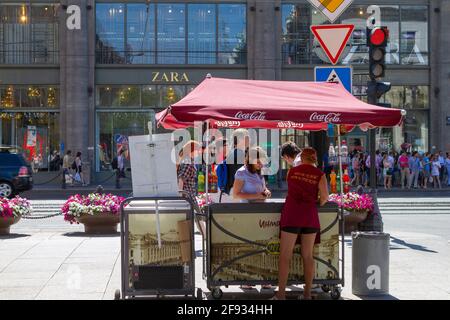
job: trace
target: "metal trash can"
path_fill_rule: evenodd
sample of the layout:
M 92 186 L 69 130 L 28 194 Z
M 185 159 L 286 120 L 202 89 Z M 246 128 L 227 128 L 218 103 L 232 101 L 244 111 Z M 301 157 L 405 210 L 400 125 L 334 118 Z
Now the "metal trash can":
M 379 232 L 352 232 L 352 291 L 353 295 L 370 296 L 384 295 L 389 293 L 389 252 L 390 234 Z

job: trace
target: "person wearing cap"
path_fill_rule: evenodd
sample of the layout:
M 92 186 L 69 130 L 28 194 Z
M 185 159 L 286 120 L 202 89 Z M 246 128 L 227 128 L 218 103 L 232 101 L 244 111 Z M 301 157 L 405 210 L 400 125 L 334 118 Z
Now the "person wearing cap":
M 320 226 L 317 204 L 318 199 L 321 206 L 328 202 L 328 190 L 326 178 L 324 173 L 316 167 L 317 161 L 317 153 L 315 149 L 311 148 L 304 148 L 301 153 L 301 165 L 291 168 L 288 174 L 287 180 L 288 184 L 288 194 L 281 215 L 280 225 L 281 235 L 279 266 L 279 274 L 278 293 L 271 299 L 278 300 L 285 299 L 285 291 L 287 283 L 290 263 L 297 240 L 300 235 L 301 243 L 301 253 L 303 261 L 305 283 L 303 297 L 305 299 L 311 299 L 311 290 L 315 271 L 313 254 L 314 244 L 319 242 Z

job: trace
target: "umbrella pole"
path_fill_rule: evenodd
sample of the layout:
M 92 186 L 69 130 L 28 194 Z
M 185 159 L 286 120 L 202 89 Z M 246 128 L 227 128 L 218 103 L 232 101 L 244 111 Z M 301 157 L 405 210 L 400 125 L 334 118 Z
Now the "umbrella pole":
M 206 197 L 205 202 L 206 200 L 206 205 L 209 205 L 209 179 L 209 171 L 210 153 L 209 148 L 210 132 L 209 128 L 210 122 L 208 119 L 206 122 L 206 147 L 207 145 L 206 152 L 206 157 L 205 162 L 206 160 L 205 179 L 205 191 Z
M 338 183 L 340 184 L 340 194 L 342 200 L 343 190 L 343 174 L 342 167 L 341 148 L 341 139 L 340 126 L 338 125 L 337 124 L 338 142 L 338 164 L 339 168 L 340 178 Z

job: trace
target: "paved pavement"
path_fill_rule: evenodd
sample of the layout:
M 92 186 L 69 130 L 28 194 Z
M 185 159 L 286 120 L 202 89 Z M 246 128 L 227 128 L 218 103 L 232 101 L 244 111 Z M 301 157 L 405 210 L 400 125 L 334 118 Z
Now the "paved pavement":
M 62 216 L 39 220 L 22 220 L 12 227 L 12 235 L 0 237 L 0 299 L 113 299 L 115 290 L 120 288 L 120 238 L 118 234 L 110 236 L 85 236 L 82 225 L 71 225 L 63 221 Z M 391 234 L 390 267 L 390 295 L 381 297 L 383 299 L 450 299 L 450 280 L 448 271 L 450 267 L 450 214 L 394 213 L 383 215 L 385 232 Z M 272 295 L 274 291 L 260 290 L 260 286 L 250 292 L 244 292 L 237 286 L 223 288 L 224 297 L 233 299 L 266 299 Z M 351 237 L 345 237 L 345 273 L 346 283 L 342 292 L 342 299 L 362 299 L 351 294 Z M 196 234 L 196 250 L 198 254 L 196 261 L 196 286 L 208 291 L 201 275 L 201 237 Z M 322 294 L 317 295 L 317 299 L 330 299 L 328 295 Z M 301 290 L 297 286 L 293 290 Z

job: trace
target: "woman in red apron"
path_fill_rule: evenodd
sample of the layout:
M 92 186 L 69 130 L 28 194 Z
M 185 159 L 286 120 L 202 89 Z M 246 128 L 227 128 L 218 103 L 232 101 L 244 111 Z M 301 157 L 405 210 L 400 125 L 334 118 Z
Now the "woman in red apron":
M 326 178 L 323 172 L 316 167 L 317 159 L 317 152 L 312 148 L 305 148 L 301 153 L 301 165 L 294 167 L 289 170 L 287 179 L 288 185 L 288 193 L 285 204 L 282 211 L 280 223 L 281 233 L 280 255 L 279 262 L 279 288 L 277 293 L 273 299 L 285 299 L 285 292 L 289 271 L 289 265 L 298 236 L 300 235 L 301 241 L 301 252 L 304 269 L 305 284 L 303 298 L 306 299 L 311 299 L 311 288 L 314 277 L 315 269 L 313 255 L 313 251 L 316 238 L 320 233 L 320 226 L 317 206 L 318 196 L 320 196 L 319 205 L 324 205 L 328 200 L 328 190 Z

